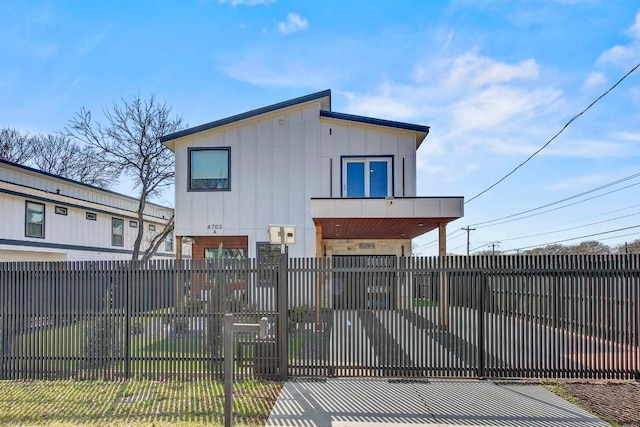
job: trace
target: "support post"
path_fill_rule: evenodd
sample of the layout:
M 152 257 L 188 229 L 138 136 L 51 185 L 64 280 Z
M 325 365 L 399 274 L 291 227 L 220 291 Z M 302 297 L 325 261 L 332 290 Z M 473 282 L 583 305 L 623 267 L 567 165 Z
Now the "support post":
M 322 331 L 321 309 L 322 311 L 322 288 L 324 281 L 324 273 L 318 272 L 316 276 L 316 296 L 315 300 L 316 304 L 316 318 L 315 331 Z M 317 262 L 322 262 L 321 260 L 323 256 L 322 249 L 322 223 L 316 225 L 316 258 Z
M 439 263 L 440 267 L 439 288 L 439 313 L 440 329 L 444 331 L 448 329 L 449 308 L 448 293 L 448 286 L 446 274 L 446 223 L 439 223 Z
M 176 243 L 176 256 L 175 269 L 176 273 L 175 284 L 175 311 L 180 313 L 182 304 L 184 297 L 183 292 L 184 294 L 184 277 L 182 257 L 182 236 L 175 236 Z
M 278 322 L 278 329 L 277 333 L 278 339 L 279 379 L 282 381 L 286 380 L 288 372 L 288 254 L 286 250 L 283 250 L 280 257 L 280 262 L 278 278 L 278 298 L 277 296 L 279 317 Z

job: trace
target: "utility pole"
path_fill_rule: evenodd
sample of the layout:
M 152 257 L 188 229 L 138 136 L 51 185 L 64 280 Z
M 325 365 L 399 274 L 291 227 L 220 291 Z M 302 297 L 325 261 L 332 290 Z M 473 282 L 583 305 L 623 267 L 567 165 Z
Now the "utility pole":
M 495 247 L 500 245 L 498 244 L 501 242 L 494 242 L 487 246 L 491 246 L 492 250 L 492 255 L 495 255 Z
M 465 228 L 461 228 L 461 230 L 463 230 L 467 232 L 467 256 L 469 256 L 470 252 L 470 238 L 469 240 L 470 235 L 470 231 L 472 231 L 476 230 L 475 228 L 471 228 L 468 226 Z

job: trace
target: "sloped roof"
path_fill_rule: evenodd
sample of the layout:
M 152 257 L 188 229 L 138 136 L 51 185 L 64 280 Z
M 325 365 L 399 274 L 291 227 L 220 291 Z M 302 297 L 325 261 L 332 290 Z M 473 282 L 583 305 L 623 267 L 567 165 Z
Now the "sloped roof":
M 166 145 L 166 142 L 183 137 L 229 124 L 257 116 L 293 106 L 315 100 L 326 98 L 326 108 L 331 109 L 331 89 L 318 92 L 256 109 L 250 111 L 225 118 L 187 129 L 160 137 L 160 141 Z
M 335 112 L 331 111 L 331 89 L 321 91 L 256 109 L 204 124 L 186 129 L 160 137 L 160 141 L 168 147 L 173 150 L 174 146 L 173 140 L 244 120 L 268 113 L 316 100 L 322 100 L 320 112 L 320 117 L 380 126 L 412 131 L 416 133 L 416 149 L 429 133 L 429 126 L 380 119 Z

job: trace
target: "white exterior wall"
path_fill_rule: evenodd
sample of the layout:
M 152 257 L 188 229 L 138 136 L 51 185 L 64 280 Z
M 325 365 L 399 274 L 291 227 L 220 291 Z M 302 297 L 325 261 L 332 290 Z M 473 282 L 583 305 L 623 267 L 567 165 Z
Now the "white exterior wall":
M 250 257 L 255 256 L 256 242 L 268 242 L 268 224 L 293 224 L 297 226 L 298 243 L 289 247 L 289 253 L 293 256 L 304 256 L 310 253 L 315 253 L 314 240 L 304 239 L 305 234 L 315 236 L 315 228 L 310 215 L 309 198 L 318 196 L 318 169 L 319 103 L 286 110 L 280 110 L 235 125 L 218 128 L 178 141 L 176 147 L 176 206 L 180 206 L 180 213 L 176 219 L 176 236 L 228 235 L 245 235 L 249 237 L 248 248 Z M 231 191 L 188 191 L 188 147 L 231 147 Z
M 416 197 L 416 146 L 415 133 L 407 131 L 397 130 L 397 131 L 372 125 L 367 125 L 323 118 L 321 122 L 321 147 L 320 154 L 322 190 L 326 190 L 326 194 L 317 197 L 341 197 L 341 156 L 393 156 L 393 193 L 395 197 Z M 333 184 L 330 195 L 328 190 L 330 181 L 329 177 L 330 159 L 332 159 L 333 167 Z M 403 187 L 403 158 L 404 160 L 404 190 Z
M 137 221 L 136 215 L 137 201 L 126 196 L 70 182 L 34 171 L 0 163 L 0 261 L 58 261 L 130 259 L 137 228 L 130 227 L 129 221 Z M 25 237 L 26 200 L 45 205 L 44 238 Z M 172 209 L 149 204 L 145 217 L 145 235 L 142 246 L 143 251 L 149 246 L 146 241 L 153 234 L 161 232 L 167 220 L 173 213 Z M 124 246 L 112 246 L 112 217 L 124 220 Z M 158 258 L 173 257 L 175 251 L 166 251 L 162 242 L 157 253 Z M 55 206 L 67 208 L 67 215 L 55 214 Z M 86 212 L 96 213 L 96 221 L 86 219 Z M 156 233 L 148 231 L 149 224 L 156 224 Z
M 389 155 L 394 157 L 394 196 L 415 197 L 415 133 L 401 130 L 393 131 L 376 125 L 365 125 L 337 120 L 320 118 L 320 101 L 279 110 L 184 137 L 175 141 L 176 167 L 176 205 L 178 209 L 175 235 L 180 236 L 248 236 L 248 257 L 256 257 L 256 242 L 268 242 L 268 224 L 288 224 L 296 226 L 297 243 L 289 246 L 289 255 L 295 257 L 314 257 L 316 253 L 316 233 L 310 210 L 310 198 L 340 197 L 341 156 L 348 155 L 366 156 Z M 199 147 L 231 147 L 231 191 L 188 191 L 188 149 Z M 403 195 L 402 162 L 405 158 L 405 186 Z

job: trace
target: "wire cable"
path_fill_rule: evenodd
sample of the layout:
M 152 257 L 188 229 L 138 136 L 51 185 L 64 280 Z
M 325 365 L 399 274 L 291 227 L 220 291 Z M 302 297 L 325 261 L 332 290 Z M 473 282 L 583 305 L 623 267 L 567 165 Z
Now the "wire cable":
M 531 160 L 535 156 L 543 150 L 561 134 L 562 134 L 569 125 L 590 109 L 598 102 L 607 95 L 631 74 L 637 70 L 640 66 L 640 63 L 638 63 L 612 86 L 579 113 L 574 116 L 549 140 L 545 144 L 532 154 L 524 161 L 496 182 L 487 188 L 465 202 L 466 204 L 476 199 L 492 189 L 502 182 Z

